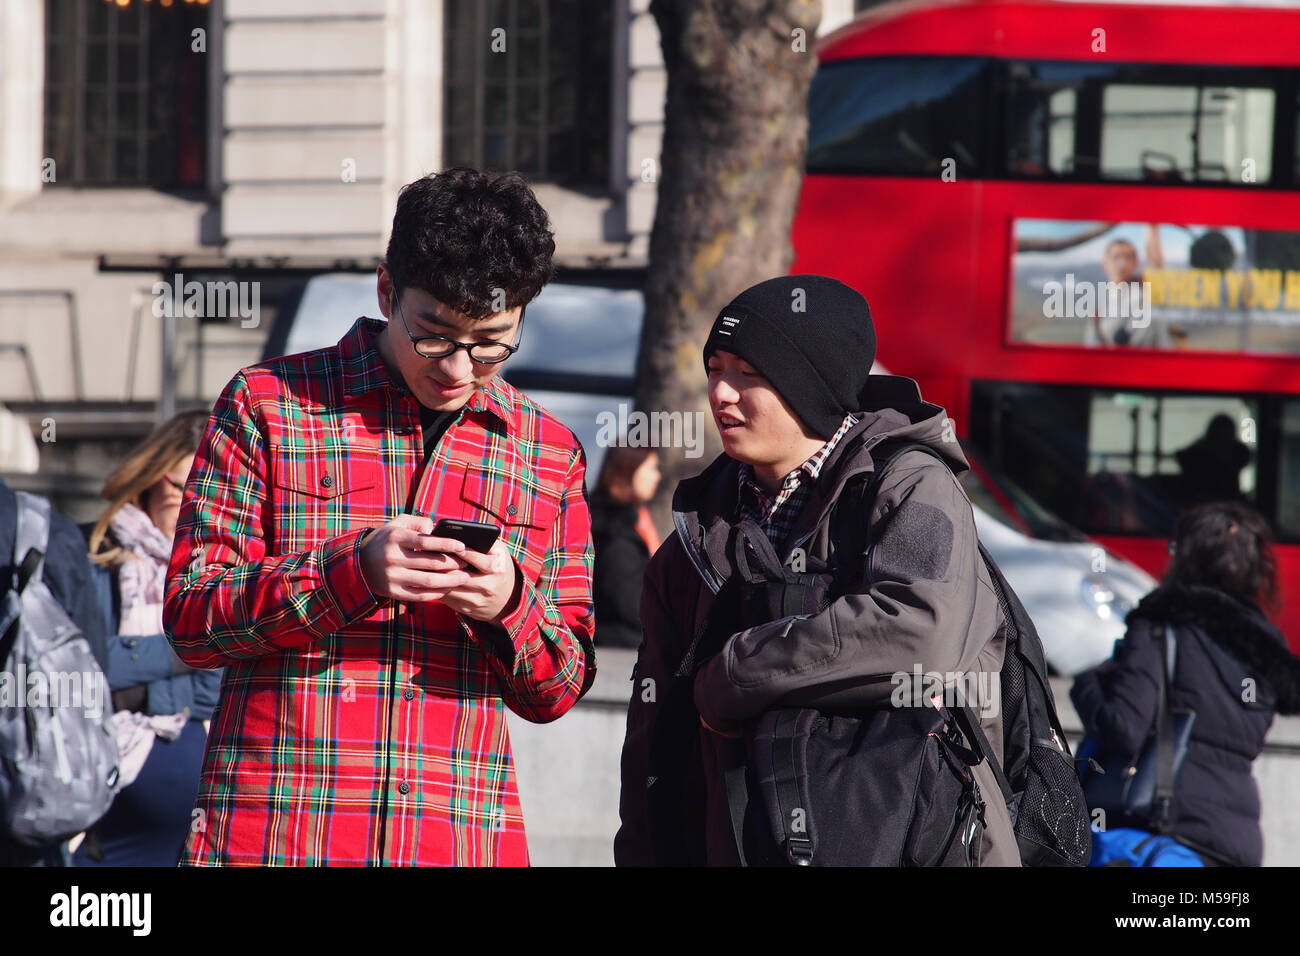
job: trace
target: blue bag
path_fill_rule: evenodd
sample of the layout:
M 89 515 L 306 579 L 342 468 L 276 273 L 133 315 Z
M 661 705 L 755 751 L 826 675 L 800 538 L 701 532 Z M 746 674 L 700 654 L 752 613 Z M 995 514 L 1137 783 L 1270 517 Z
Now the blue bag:
M 1205 867 L 1205 862 L 1197 853 L 1171 837 L 1129 828 L 1117 828 L 1103 831 L 1092 830 L 1092 856 L 1089 866 L 1176 867 Z

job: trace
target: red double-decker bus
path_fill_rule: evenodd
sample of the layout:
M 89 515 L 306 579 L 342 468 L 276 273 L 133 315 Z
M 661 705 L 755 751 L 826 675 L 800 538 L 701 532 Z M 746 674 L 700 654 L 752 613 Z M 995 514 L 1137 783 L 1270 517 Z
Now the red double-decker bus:
M 794 271 L 832 274 L 864 292 L 873 309 L 882 364 L 918 380 L 926 397 L 945 406 L 979 469 L 1158 577 L 1166 569 L 1168 536 L 1178 512 L 1201 501 L 1238 497 L 1259 510 L 1275 529 L 1283 605 L 1275 619 L 1300 650 L 1300 600 L 1289 592 L 1300 571 L 1300 10 L 1257 6 L 1184 6 L 1034 0 L 903 2 L 875 9 L 824 39 L 811 95 L 807 172 L 793 230 Z

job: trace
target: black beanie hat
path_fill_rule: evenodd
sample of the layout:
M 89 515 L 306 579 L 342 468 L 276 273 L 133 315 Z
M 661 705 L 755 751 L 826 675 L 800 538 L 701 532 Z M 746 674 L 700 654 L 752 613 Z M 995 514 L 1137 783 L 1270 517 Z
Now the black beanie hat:
M 728 351 L 747 361 L 759 372 L 814 434 L 830 439 L 838 429 L 846 414 L 859 410 L 859 394 L 866 385 L 875 354 L 876 342 L 868 304 L 861 294 L 838 280 L 818 275 L 793 275 L 766 280 L 744 291 L 720 311 L 704 346 L 704 364 L 715 349 Z

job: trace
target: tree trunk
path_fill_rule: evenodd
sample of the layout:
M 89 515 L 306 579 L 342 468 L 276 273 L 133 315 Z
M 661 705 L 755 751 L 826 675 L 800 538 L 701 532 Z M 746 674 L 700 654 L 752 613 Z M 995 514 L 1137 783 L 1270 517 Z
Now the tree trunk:
M 787 273 L 793 257 L 790 229 L 802 181 L 807 139 L 807 92 L 817 64 L 812 44 L 821 16 L 821 0 L 652 0 L 650 8 L 660 30 L 667 80 L 663 141 L 645 292 L 646 310 L 638 360 L 636 397 L 638 410 L 703 414 L 703 455 L 687 459 L 681 447 L 660 448 L 663 482 L 651 510 L 661 531 L 671 528 L 670 500 L 678 479 L 699 473 L 722 449 L 708 406 L 702 347 L 714 318 L 729 300 L 754 283 Z

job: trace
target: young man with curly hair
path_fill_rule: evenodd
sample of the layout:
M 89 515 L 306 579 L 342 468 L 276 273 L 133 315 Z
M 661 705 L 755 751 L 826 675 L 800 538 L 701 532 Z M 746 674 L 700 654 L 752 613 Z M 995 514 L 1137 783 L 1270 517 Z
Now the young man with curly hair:
M 574 705 L 593 681 L 590 520 L 584 493 L 585 457 L 573 433 L 498 376 L 521 339 L 524 309 L 551 277 L 554 243 L 547 216 L 522 178 L 457 168 L 407 184 L 399 196 L 385 264 L 378 269 L 378 302 L 387 323 L 362 317 L 336 346 L 244 368 L 218 399 L 187 485 L 168 574 L 164 620 L 173 647 L 192 667 L 226 667 L 183 864 L 527 864 L 528 856 L 504 708 L 535 722 L 553 721 Z M 490 523 L 500 531 L 485 554 L 431 533 L 441 517 Z

